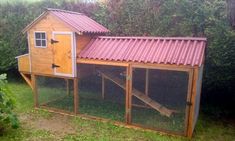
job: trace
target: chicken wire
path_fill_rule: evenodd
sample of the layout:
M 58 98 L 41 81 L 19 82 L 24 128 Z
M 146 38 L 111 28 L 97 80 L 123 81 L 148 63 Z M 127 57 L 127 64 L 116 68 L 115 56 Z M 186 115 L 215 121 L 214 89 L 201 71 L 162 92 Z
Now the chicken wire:
M 72 79 L 68 79 L 52 77 L 41 76 L 37 76 L 36 79 L 37 84 L 38 98 L 39 106 L 44 106 L 50 108 L 62 110 L 69 112 L 73 112 L 74 107 L 73 92 L 73 81 Z
M 186 112 L 188 88 L 188 81 L 189 77 L 188 72 L 139 68 L 133 68 L 132 86 L 131 121 L 134 124 L 156 129 L 160 130 L 184 133 L 186 130 Z M 126 67 L 122 67 L 101 65 L 79 64 L 78 67 L 78 94 L 78 113 L 124 122 L 125 122 L 125 112 L 126 91 L 125 87 L 126 83 Z M 72 79 L 56 78 L 41 76 L 36 77 L 39 105 L 71 112 L 74 112 L 74 102 L 73 91 L 74 85 Z M 161 105 L 160 109 L 163 107 L 172 112 L 171 116 L 165 116 L 164 111 L 158 110 L 150 103 L 157 103 Z M 151 102 L 144 100 L 143 95 L 147 96 Z M 134 94 L 138 92 L 139 97 Z
M 156 69 L 135 68 L 133 69 L 132 100 L 132 123 L 137 124 L 150 128 L 155 128 L 157 129 L 183 133 L 185 132 L 186 113 L 186 109 L 188 89 L 188 77 L 189 77 L 187 72 L 180 71 L 160 70 Z M 166 110 L 163 110 L 163 107 L 172 112 L 171 116 L 165 115 Z M 137 92 L 141 94 L 141 98 L 137 98 L 134 93 Z M 160 111 L 156 109 L 156 103 L 160 105 Z M 147 99 L 146 96 L 152 100 L 143 101 Z
M 79 74 L 79 93 L 78 91 L 79 99 L 79 113 L 108 119 L 120 121 L 125 121 L 124 116 L 125 118 L 125 89 L 121 86 L 119 85 L 125 85 L 125 72 L 126 68 L 122 67 L 118 67 L 101 65 L 93 65 L 81 64 L 78 66 Z M 118 85 L 116 81 L 117 81 L 122 84 Z

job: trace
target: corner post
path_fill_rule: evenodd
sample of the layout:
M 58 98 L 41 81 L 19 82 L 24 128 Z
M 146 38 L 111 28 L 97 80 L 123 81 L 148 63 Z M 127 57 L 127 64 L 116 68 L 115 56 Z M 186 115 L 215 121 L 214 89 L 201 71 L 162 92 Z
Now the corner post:
M 126 123 L 129 124 L 131 123 L 131 118 L 132 120 L 131 116 L 132 100 L 132 66 L 130 65 L 128 65 L 126 69 Z
M 195 69 L 191 70 L 191 71 L 189 75 L 189 85 L 188 89 L 189 95 L 188 93 L 187 101 L 190 102 L 190 105 L 187 106 L 187 113 L 186 113 L 188 120 L 186 136 L 189 138 L 192 138 L 194 127 L 193 128 L 194 114 L 195 102 L 196 92 L 196 88 L 198 76 L 198 69 Z
M 78 96 L 78 79 L 76 76 L 73 80 L 74 84 L 74 112 L 75 116 L 79 111 L 78 110 L 79 101 Z

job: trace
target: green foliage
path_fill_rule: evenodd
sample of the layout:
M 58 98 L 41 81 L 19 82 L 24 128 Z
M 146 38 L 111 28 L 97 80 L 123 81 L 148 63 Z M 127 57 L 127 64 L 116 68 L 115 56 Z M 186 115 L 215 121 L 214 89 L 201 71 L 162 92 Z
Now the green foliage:
M 0 133 L 2 132 L 4 128 L 7 128 L 10 124 L 12 128 L 17 128 L 19 124 L 17 117 L 12 111 L 14 107 L 14 102 L 11 91 L 9 89 L 6 84 L 6 74 L 2 74 L 1 76 L 0 74 Z

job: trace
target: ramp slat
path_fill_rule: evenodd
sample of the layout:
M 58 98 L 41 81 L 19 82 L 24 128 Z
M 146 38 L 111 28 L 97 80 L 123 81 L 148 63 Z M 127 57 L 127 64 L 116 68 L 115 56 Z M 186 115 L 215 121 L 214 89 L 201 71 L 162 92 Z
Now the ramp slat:
M 153 100 L 149 97 L 143 93 L 133 88 L 132 92 L 132 96 L 133 95 L 143 102 L 147 104 L 151 107 L 160 112 L 161 114 L 166 116 L 169 117 L 172 115 L 173 111 L 169 109 L 157 102 Z M 116 84 L 120 87 L 124 89 L 126 89 L 125 86 L 125 82 L 121 80 L 121 79 L 117 77 L 112 75 L 111 73 L 98 71 L 101 75 L 102 75 L 107 79 L 108 79 Z

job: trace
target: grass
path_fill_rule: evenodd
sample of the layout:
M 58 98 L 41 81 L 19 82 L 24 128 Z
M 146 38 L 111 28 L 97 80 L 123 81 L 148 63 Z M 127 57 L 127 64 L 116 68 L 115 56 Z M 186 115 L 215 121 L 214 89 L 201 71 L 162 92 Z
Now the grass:
M 92 97 L 90 95 L 94 95 L 87 92 L 81 91 L 78 93 L 81 95 L 80 99 L 79 112 L 83 114 L 105 118 L 117 121 L 125 122 L 125 107 L 124 103 L 119 103 L 115 102 Z M 180 114 L 178 114 L 170 118 L 160 115 L 156 110 L 137 107 L 134 107 L 132 111 L 132 117 L 133 123 L 141 124 L 141 125 L 153 128 L 159 128 L 166 129 L 171 131 L 182 132 L 184 131 L 184 119 L 185 115 L 184 113 Z M 47 103 L 46 106 L 60 109 L 70 111 L 72 112 L 73 108 L 73 96 L 65 96 L 62 98 L 60 98 L 51 102 Z M 46 92 L 50 92 L 49 96 L 45 94 L 43 99 L 51 99 L 51 95 L 55 95 L 51 93 L 51 92 L 55 92 L 54 91 L 50 89 Z M 101 95 L 99 93 L 95 93 L 95 95 Z M 44 88 L 45 92 L 47 88 Z M 48 97 L 50 98 L 44 98 Z M 53 98 L 56 99 L 56 97 Z
M 62 133 L 54 132 L 49 130 L 34 128 L 36 127 L 31 126 L 30 122 L 35 121 L 39 119 L 49 119 L 53 118 L 56 114 L 51 113 L 41 110 L 34 110 L 33 105 L 33 97 L 31 89 L 25 84 L 19 83 L 9 83 L 10 89 L 14 92 L 17 103 L 16 104 L 15 112 L 20 116 L 21 124 L 20 128 L 16 129 L 9 129 L 5 131 L 4 135 L 0 137 L 0 141 L 23 140 L 44 140 L 63 140 L 67 141 L 78 140 L 96 140 L 105 141 L 112 140 L 116 141 L 121 140 L 147 141 L 151 140 L 172 141 L 187 141 L 188 139 L 183 137 L 162 135 L 157 132 L 149 131 L 145 131 L 138 129 L 130 129 L 113 125 L 112 122 L 103 123 L 103 122 L 96 121 L 85 119 L 78 117 L 71 117 L 71 120 L 68 120 L 68 123 L 74 126 L 75 133 L 69 134 L 59 135 Z M 192 140 L 195 141 L 205 141 L 203 140 L 212 141 L 235 141 L 235 127 L 232 125 L 223 122 L 217 119 L 205 116 L 201 112 L 200 114 L 199 120 L 197 123 L 194 136 Z M 34 120 L 22 120 L 22 116 L 29 116 Z

